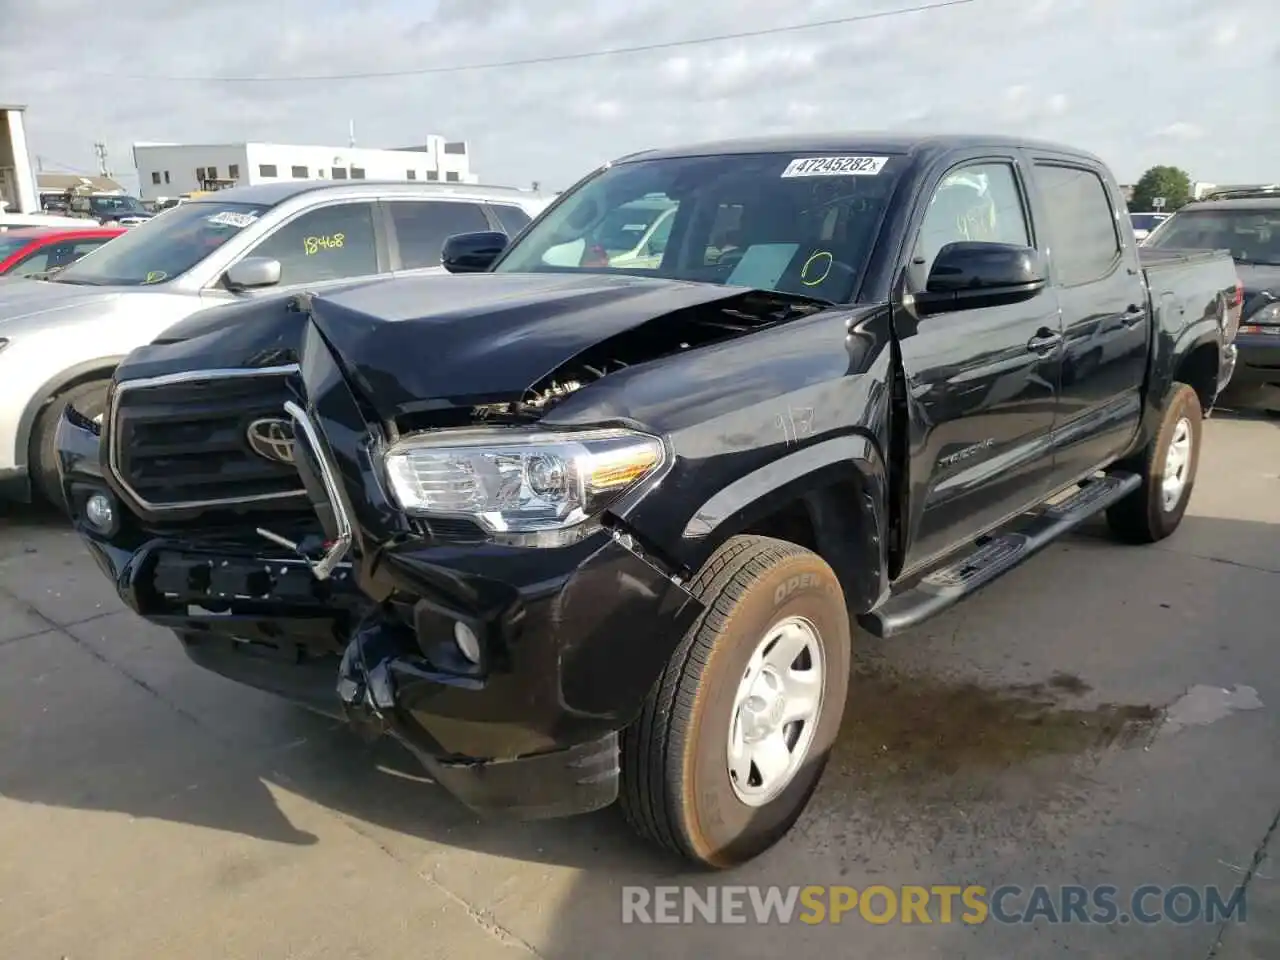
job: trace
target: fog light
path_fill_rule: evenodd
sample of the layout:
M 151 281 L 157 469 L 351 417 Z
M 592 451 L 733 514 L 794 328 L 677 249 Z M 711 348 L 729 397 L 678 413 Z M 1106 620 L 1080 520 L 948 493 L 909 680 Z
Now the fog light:
M 478 665 L 481 660 L 481 653 L 479 640 L 474 632 L 464 623 L 457 621 L 454 627 L 455 642 L 463 656 L 472 663 Z
M 88 497 L 85 503 L 85 515 L 88 522 L 94 527 L 101 531 L 107 531 L 111 529 L 114 523 L 114 509 L 112 501 L 107 495 L 100 493 L 94 493 Z

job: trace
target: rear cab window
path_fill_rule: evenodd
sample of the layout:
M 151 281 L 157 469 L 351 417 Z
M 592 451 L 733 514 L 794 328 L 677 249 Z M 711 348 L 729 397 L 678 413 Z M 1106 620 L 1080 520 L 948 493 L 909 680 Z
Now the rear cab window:
M 904 157 L 851 149 L 838 155 L 765 153 L 644 159 L 610 166 L 582 185 L 536 221 L 495 266 L 495 272 L 610 272 L 771 290 L 835 302 L 848 302 L 856 293 L 892 191 L 907 161 Z
M 1117 213 L 1106 185 L 1098 173 L 1085 167 L 1050 161 L 1037 161 L 1033 167 L 1050 235 L 1050 255 L 1058 285 L 1073 286 L 1100 280 L 1109 275 L 1119 264 L 1121 252 L 1120 236 L 1117 230 Z

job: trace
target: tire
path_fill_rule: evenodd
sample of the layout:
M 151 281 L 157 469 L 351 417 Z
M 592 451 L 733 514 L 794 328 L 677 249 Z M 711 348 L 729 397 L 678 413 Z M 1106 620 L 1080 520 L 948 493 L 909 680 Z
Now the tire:
M 1112 532 L 1122 541 L 1138 544 L 1154 543 L 1171 535 L 1181 523 L 1195 484 L 1201 445 L 1203 413 L 1198 396 L 1190 386 L 1175 382 L 1166 402 L 1160 428 L 1155 438 L 1131 465 L 1141 476 L 1141 486 L 1129 496 L 1107 509 L 1107 519 Z M 1165 500 L 1163 488 L 1171 447 L 1176 443 L 1180 446 L 1186 442 L 1179 494 L 1171 503 Z
M 71 405 L 91 419 L 104 413 L 109 380 L 90 381 L 76 385 L 55 396 L 42 410 L 35 421 L 30 442 L 29 457 L 31 478 L 36 493 L 49 504 L 64 511 L 66 507 L 57 466 L 56 432 L 58 424 L 67 405 Z
M 620 801 L 625 817 L 642 836 L 700 866 L 721 869 L 748 861 L 776 844 L 800 817 L 818 783 L 841 724 L 848 687 L 851 652 L 851 630 L 843 593 L 833 570 L 818 555 L 788 542 L 757 536 L 731 538 L 706 562 L 690 589 L 707 606 L 704 615 L 686 634 L 645 703 L 638 719 L 623 732 Z M 756 792 L 750 803 L 740 798 L 729 769 L 730 731 L 745 729 L 735 722 L 740 690 L 766 637 L 784 622 L 790 624 L 788 639 L 803 644 L 806 652 L 789 664 L 822 668 L 811 689 L 822 690 L 815 719 L 778 727 L 768 709 L 752 715 L 791 735 L 799 762 L 788 783 L 778 779 L 779 790 L 773 795 L 751 780 L 762 768 L 750 767 L 743 789 Z M 775 690 L 761 674 L 756 690 Z M 777 707 L 778 700 L 755 699 L 766 707 Z

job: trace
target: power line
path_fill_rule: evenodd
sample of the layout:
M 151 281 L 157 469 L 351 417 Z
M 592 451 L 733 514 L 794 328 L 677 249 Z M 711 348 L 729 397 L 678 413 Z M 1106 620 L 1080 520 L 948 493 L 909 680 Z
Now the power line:
M 267 76 L 172 76 L 85 72 L 83 76 L 131 80 L 175 82 L 268 83 L 342 81 L 393 78 L 455 73 L 575 61 L 618 55 L 648 52 L 844 25 L 970 4 L 978 0 L 938 0 L 932 3 L 811 22 L 625 47 L 620 47 L 540 57 L 437 67 L 427 67 L 399 70 L 317 75 Z

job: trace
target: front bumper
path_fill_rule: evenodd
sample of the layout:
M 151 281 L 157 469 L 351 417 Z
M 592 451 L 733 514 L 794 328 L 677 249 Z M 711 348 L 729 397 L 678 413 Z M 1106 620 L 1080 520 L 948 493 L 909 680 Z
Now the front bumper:
M 602 530 L 571 546 L 551 549 L 440 543 L 425 536 L 403 538 L 372 556 L 355 553 L 323 581 L 249 529 L 188 537 L 148 535 L 130 527 L 128 514 L 108 533 L 96 531 L 85 520 L 84 505 L 90 491 L 114 492 L 102 473 L 97 432 L 70 410 L 60 424 L 58 440 L 64 485 L 75 525 L 95 560 L 129 607 L 150 621 L 176 630 L 190 659 L 222 675 L 344 718 L 365 732 L 396 737 L 418 755 L 437 781 L 474 810 L 526 819 L 594 810 L 615 800 L 618 791 L 617 732 L 634 719 L 679 641 L 702 611 L 701 603 L 633 548 Z M 456 624 L 464 624 L 481 643 L 479 663 L 464 658 L 455 639 Z M 386 587 L 375 604 L 358 584 L 360 570 L 373 570 Z

